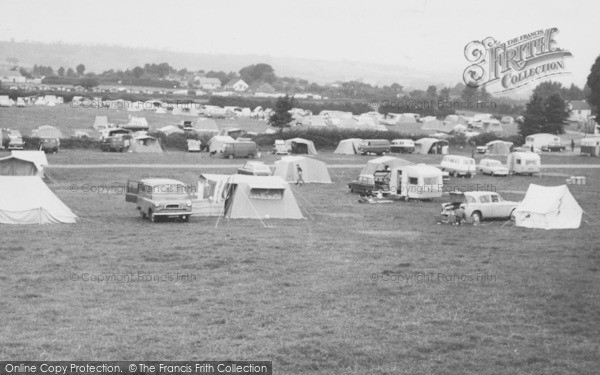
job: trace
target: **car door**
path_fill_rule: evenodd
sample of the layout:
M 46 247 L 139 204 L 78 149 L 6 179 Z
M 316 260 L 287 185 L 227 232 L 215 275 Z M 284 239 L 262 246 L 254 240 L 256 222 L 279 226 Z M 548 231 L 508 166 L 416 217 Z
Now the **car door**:
M 139 182 L 137 181 L 128 180 L 127 183 L 126 198 L 126 202 L 134 203 L 138 203 L 137 202 L 139 191 Z
M 479 197 L 480 203 L 481 211 L 483 218 L 489 218 L 494 217 L 493 214 L 493 206 L 492 204 L 490 195 L 486 194 L 487 195 L 482 195 Z
M 512 210 L 512 206 L 506 202 L 497 194 L 494 194 L 491 196 L 493 205 L 494 213 L 494 217 L 498 218 L 502 218 L 509 217 Z

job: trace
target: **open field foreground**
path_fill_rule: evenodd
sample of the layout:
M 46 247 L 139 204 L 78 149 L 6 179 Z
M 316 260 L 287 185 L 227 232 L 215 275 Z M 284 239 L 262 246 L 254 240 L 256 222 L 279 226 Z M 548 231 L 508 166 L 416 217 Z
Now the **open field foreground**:
M 516 228 L 511 222 L 493 221 L 477 226 L 436 225 L 441 201 L 359 205 L 357 195 L 348 193 L 346 183 L 357 177 L 357 169 L 331 169 L 333 185 L 291 186 L 307 220 L 230 220 L 192 217 L 190 223 L 151 223 L 140 218 L 133 205 L 125 203 L 123 193 L 92 194 L 70 186 L 123 184 L 127 179 L 161 175 L 194 184 L 202 166 L 190 165 L 190 169 L 48 169 L 50 189 L 81 218 L 75 225 L 1 226 L 0 256 L 3 328 L 0 337 L 0 357 L 36 360 L 136 359 L 189 360 L 272 360 L 275 374 L 341 374 L 458 373 L 595 374 L 600 364 L 600 257 L 598 243 L 600 224 L 600 172 L 595 169 L 555 169 L 541 177 L 494 178 L 478 175 L 473 179 L 451 179 L 451 185 L 490 184 L 507 199 L 521 200 L 529 182 L 550 186 L 562 184 L 569 175 L 587 176 L 587 184 L 568 186 L 585 212 L 580 229 L 547 231 Z M 345 164 L 359 163 L 352 158 L 346 158 Z M 72 163 L 85 163 L 73 156 Z

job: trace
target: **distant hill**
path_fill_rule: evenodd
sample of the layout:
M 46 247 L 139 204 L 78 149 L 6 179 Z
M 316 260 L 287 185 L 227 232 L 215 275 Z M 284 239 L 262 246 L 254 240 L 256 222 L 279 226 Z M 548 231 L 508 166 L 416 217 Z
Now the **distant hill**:
M 337 81 L 359 80 L 370 84 L 387 85 L 396 82 L 407 88 L 424 89 L 429 85 L 445 82 L 451 87 L 461 78 L 452 76 L 440 77 L 406 67 L 399 66 L 348 61 L 333 61 L 254 55 L 238 55 L 206 54 L 106 45 L 88 45 L 53 43 L 0 41 L 0 62 L 6 62 L 6 58 L 17 57 L 21 65 L 30 66 L 37 64 L 52 66 L 56 70 L 61 66 L 74 68 L 82 62 L 86 67 L 86 71 L 98 73 L 110 69 L 129 69 L 149 63 L 157 63 L 166 62 L 178 69 L 186 68 L 192 70 L 238 71 L 243 67 L 261 62 L 272 65 L 277 75 L 282 77 L 287 76 L 304 79 L 321 84 Z

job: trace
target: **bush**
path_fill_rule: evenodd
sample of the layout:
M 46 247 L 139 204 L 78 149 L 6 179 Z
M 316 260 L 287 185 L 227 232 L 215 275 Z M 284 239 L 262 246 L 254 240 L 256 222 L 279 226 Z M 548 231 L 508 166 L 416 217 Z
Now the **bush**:
M 524 138 L 520 135 L 515 135 L 503 137 L 496 133 L 490 132 L 488 133 L 482 133 L 476 136 L 469 138 L 469 143 L 473 144 L 477 146 L 481 146 L 485 145 L 490 142 L 496 140 L 501 140 L 511 142 L 517 146 L 524 144 Z

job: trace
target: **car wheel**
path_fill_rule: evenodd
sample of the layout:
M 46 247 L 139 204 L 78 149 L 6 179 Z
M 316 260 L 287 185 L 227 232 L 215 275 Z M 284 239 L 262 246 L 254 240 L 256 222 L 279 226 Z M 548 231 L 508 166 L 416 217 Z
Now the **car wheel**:
M 232 155 L 231 153 L 228 157 L 229 159 L 233 159 L 234 157 L 233 153 Z
M 188 222 L 189 220 L 189 215 L 184 215 L 182 216 L 181 217 L 181 221 L 184 222 Z
M 350 191 L 351 193 L 355 193 L 354 189 L 351 187 L 350 186 Z
M 155 215 L 154 214 L 152 210 L 149 210 L 148 213 L 149 218 L 151 222 L 156 223 L 158 222 L 158 217 Z
M 482 217 L 480 212 L 478 211 L 476 211 L 472 213 L 471 217 L 474 224 L 477 224 L 481 222 Z
M 513 209 L 510 214 L 509 217 L 510 220 L 514 221 L 516 219 L 514 213 L 515 209 Z

